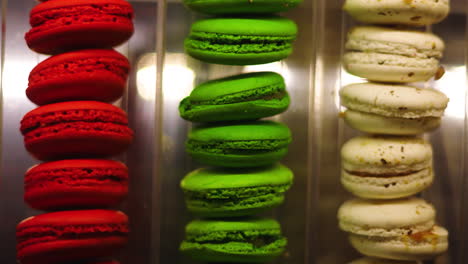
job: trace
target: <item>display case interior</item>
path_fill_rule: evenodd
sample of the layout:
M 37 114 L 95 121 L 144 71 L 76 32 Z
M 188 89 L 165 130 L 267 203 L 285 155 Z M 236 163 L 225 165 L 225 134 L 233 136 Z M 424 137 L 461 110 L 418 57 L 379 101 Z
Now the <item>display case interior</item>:
M 133 0 L 135 32 L 131 40 L 117 49 L 131 60 L 132 69 L 126 93 L 116 104 L 127 111 L 131 129 L 135 130 L 135 139 L 129 150 L 118 158 L 125 161 L 130 171 L 130 186 L 129 197 L 120 208 L 129 215 L 131 231 L 128 246 L 120 254 L 121 263 L 165 264 L 170 263 L 186 264 L 195 263 L 178 252 L 179 244 L 184 238 L 184 227 L 194 217 L 185 209 L 184 198 L 179 183 L 186 174 L 199 166 L 184 151 L 184 143 L 191 125 L 180 117 L 177 109 L 180 101 L 199 83 L 212 79 L 245 72 L 262 71 L 276 71 L 284 77 L 292 101 L 288 111 L 271 119 L 284 123 L 291 129 L 293 138 L 288 154 L 282 162 L 294 171 L 294 183 L 281 207 L 264 214 L 278 220 L 288 241 L 287 251 L 274 263 L 292 264 L 305 263 L 332 264 L 346 263 L 360 256 L 349 244 L 345 233 L 339 230 L 336 214 L 340 205 L 351 196 L 340 184 L 340 148 L 345 141 L 360 134 L 347 126 L 340 117 L 341 108 L 338 92 L 343 85 L 363 81 L 343 71 L 341 60 L 347 30 L 356 24 L 342 10 L 342 1 L 318 0 L 304 0 L 300 6 L 282 15 L 295 21 L 300 29 L 293 54 L 280 62 L 251 66 L 226 66 L 203 63 L 184 54 L 184 39 L 189 33 L 191 23 L 203 17 L 188 10 L 180 0 Z M 430 264 L 455 264 L 468 263 L 467 227 L 468 213 L 464 205 L 468 198 L 468 183 L 466 179 L 468 158 L 467 88 L 468 6 L 465 0 L 451 0 L 451 15 L 443 22 L 427 28 L 445 40 L 446 48 L 442 62 L 446 72 L 441 80 L 428 82 L 422 85 L 435 88 L 445 93 L 450 99 L 441 127 L 433 133 L 423 136 L 433 144 L 435 180 L 431 188 L 420 195 L 437 207 L 437 220 L 450 231 L 450 250 Z M 37 3 L 30 0 L 3 0 L 1 8 L 2 31 L 0 37 L 2 110 L 0 194 L 0 235 L 1 263 L 14 263 L 16 258 L 15 226 L 23 219 L 41 212 L 28 208 L 23 201 L 23 175 L 28 168 L 37 163 L 24 149 L 19 123 L 23 115 L 35 107 L 25 96 L 30 69 L 47 57 L 29 50 L 24 40 L 24 33 L 28 31 L 29 12 Z

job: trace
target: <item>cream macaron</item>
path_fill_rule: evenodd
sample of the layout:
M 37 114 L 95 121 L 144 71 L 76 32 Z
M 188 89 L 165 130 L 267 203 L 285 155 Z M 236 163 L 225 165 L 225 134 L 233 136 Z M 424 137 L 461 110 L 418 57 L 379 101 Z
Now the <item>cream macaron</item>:
M 439 65 L 439 59 L 442 57 L 445 46 L 443 41 L 437 36 L 433 34 L 424 32 L 409 30 L 401 30 L 387 27 L 361 26 L 350 30 L 346 44 L 347 51 L 344 55 L 343 62 L 345 69 L 351 74 L 368 79 L 372 81 L 402 83 L 411 82 L 426 81 L 433 77 L 440 78 L 443 74 Z
M 450 99 L 443 93 L 433 89 L 425 89 L 409 86 L 372 83 L 362 83 L 358 84 L 353 84 L 343 87 L 340 91 L 341 104 L 348 109 L 343 115 L 345 122 L 353 128 L 367 133 L 376 134 L 399 135 L 415 135 L 424 133 L 432 130 L 436 128 L 440 125 L 440 121 Z
M 431 185 L 433 181 L 433 170 L 432 166 L 433 160 L 433 152 L 430 143 L 422 139 L 410 137 L 354 137 L 342 146 L 341 153 L 341 160 L 342 166 L 341 181 L 344 187 L 350 192 L 359 197 L 373 199 L 392 199 L 406 197 L 420 192 Z
M 422 262 L 418 261 L 409 261 L 397 260 L 393 260 L 377 258 L 368 257 L 364 257 L 353 261 L 347 264 L 422 264 Z
M 449 0 L 346 0 L 343 9 L 355 19 L 361 22 L 372 24 L 399 24 L 417 26 L 431 25 L 439 22 L 446 18 L 449 13 L 450 8 L 449 4 Z
M 349 233 L 349 239 L 353 247 L 362 254 L 367 256 L 399 260 L 421 260 L 430 259 L 445 252 L 448 247 L 448 231 L 442 227 L 435 225 L 435 217 L 436 213 L 434 207 L 422 199 L 412 197 L 404 199 L 385 201 L 358 199 L 354 199 L 346 202 L 339 208 L 338 215 L 339 225 L 342 230 Z

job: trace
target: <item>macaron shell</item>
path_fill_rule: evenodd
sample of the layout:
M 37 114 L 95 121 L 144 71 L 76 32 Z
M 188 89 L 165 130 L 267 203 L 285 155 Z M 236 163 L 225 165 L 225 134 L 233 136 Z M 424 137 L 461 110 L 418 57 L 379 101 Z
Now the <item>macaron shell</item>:
M 416 26 L 429 25 L 437 23 L 443 20 L 448 14 L 450 9 L 448 0 L 431 1 L 417 0 L 406 1 L 396 0 L 367 1 L 365 0 L 347 0 L 344 5 L 344 10 L 355 19 L 363 23 L 376 24 L 400 24 Z
M 33 102 L 39 105 L 47 104 L 64 101 L 89 100 L 94 100 L 106 102 L 111 102 L 121 97 L 124 91 L 130 67 L 129 62 L 126 57 L 115 51 L 102 49 L 100 50 L 83 50 L 65 53 L 51 57 L 42 62 L 35 67 L 30 74 L 29 79 L 29 85 L 26 91 L 28 98 Z
M 17 255 L 22 264 L 31 264 L 35 263 L 44 264 L 60 263 L 72 261 L 77 261 L 94 258 L 107 257 L 111 255 L 120 249 L 126 244 L 128 229 L 128 219 L 126 215 L 118 211 L 104 210 L 79 210 L 73 211 L 54 212 L 40 215 L 23 220 L 17 227 Z M 67 236 L 67 232 L 75 234 Z M 61 232 L 56 232 L 56 230 L 61 230 Z
M 390 117 L 373 114 L 358 111 L 348 110 L 343 113 L 344 121 L 352 128 L 363 132 L 372 134 L 404 136 L 417 135 L 432 131 L 440 126 L 441 118 L 439 117 L 409 118 Z
M 225 169 L 199 169 L 194 171 L 189 174 L 182 180 L 181 185 L 186 197 L 186 205 L 190 212 L 202 217 L 229 217 L 251 215 L 273 208 L 281 204 L 284 199 L 284 193 L 288 190 L 292 183 L 293 175 L 291 170 L 279 164 L 270 167 L 260 168 L 231 170 Z
M 70 102 L 51 104 L 34 109 L 25 115 L 22 120 L 20 129 L 24 136 L 25 147 L 32 155 L 41 160 L 60 159 L 85 157 L 102 157 L 119 154 L 127 149 L 133 138 L 133 132 L 128 126 L 128 120 L 125 112 L 119 108 L 109 104 L 93 101 L 73 101 Z
M 393 260 L 377 258 L 365 257 L 353 261 L 347 264 L 423 264 L 419 261 L 411 261 Z
M 39 53 L 51 54 L 55 54 L 66 51 L 87 48 L 110 48 L 121 44 L 127 40 L 132 36 L 134 30 L 132 21 L 133 15 L 133 10 L 130 4 L 123 0 L 102 0 L 94 1 L 92 6 L 89 1 L 83 0 L 55 0 L 41 3 L 31 10 L 30 17 L 30 21 L 32 28 L 25 36 L 26 42 L 31 49 Z
M 187 239 L 181 243 L 180 251 L 196 260 L 207 262 L 236 263 L 262 263 L 269 262 L 281 255 L 285 248 L 287 241 L 281 234 L 279 223 L 271 219 L 257 219 L 242 218 L 231 220 L 197 220 L 193 221 L 187 225 L 186 230 Z M 258 245 L 253 242 L 258 241 Z
M 426 169 L 432 167 L 432 161 L 433 151 L 430 143 L 420 138 L 404 137 L 363 137 L 352 138 L 343 145 L 341 150 L 342 168 L 347 171 L 359 174 L 363 173 L 369 176 L 378 175 L 390 176 L 395 175 L 405 174 Z
M 373 81 L 379 82 L 402 83 L 427 81 L 437 74 L 439 67 L 438 61 L 432 59 L 410 58 L 398 55 L 373 53 L 353 52 L 346 52 L 343 57 L 343 63 L 344 67 L 348 73 Z
M 199 191 L 219 189 L 251 187 L 268 186 L 291 184 L 293 178 L 293 174 L 291 170 L 283 165 L 279 164 L 272 165 L 274 166 L 248 169 L 238 169 L 232 170 L 220 168 L 204 168 L 198 169 L 188 174 L 181 182 L 182 189 L 192 191 Z
M 302 0 L 266 0 L 250 1 L 248 2 L 240 0 L 231 0 L 227 1 L 213 0 L 184 0 L 184 4 L 192 10 L 198 12 L 206 14 L 216 15 L 237 14 L 268 14 L 287 11 L 297 6 Z
M 350 242 L 354 248 L 364 255 L 399 260 L 411 260 L 415 261 L 432 259 L 448 250 L 448 232 L 444 227 L 436 226 L 430 231 L 431 232 L 421 236 L 421 238 L 411 239 L 410 236 L 402 237 L 398 237 L 382 240 L 366 236 L 350 235 L 349 238 Z
M 25 191 L 24 198 L 26 203 L 33 208 L 37 209 L 46 210 L 65 208 L 69 209 L 74 208 L 90 208 L 105 207 L 116 205 L 126 197 L 128 190 L 128 168 L 122 163 L 109 160 L 63 160 L 59 161 L 43 163 L 36 166 L 27 171 L 25 177 Z
M 264 17 L 252 18 L 247 17 L 243 18 L 216 18 L 206 19 L 195 22 L 192 26 L 190 35 L 185 41 L 185 49 L 188 55 L 205 62 L 230 65 L 250 65 L 267 63 L 277 61 L 285 58 L 291 54 L 292 50 L 292 42 L 296 39 L 297 27 L 293 21 L 284 18 L 276 17 Z
M 362 112 L 391 117 L 410 118 L 435 117 L 441 117 L 446 109 L 449 99 L 446 95 L 439 91 L 432 89 L 425 89 L 409 86 L 372 83 L 359 83 L 345 86 L 340 91 L 341 104 L 349 109 Z
M 353 199 L 346 202 L 339 208 L 338 213 L 339 226 L 344 231 L 354 234 L 365 236 L 387 237 L 403 236 L 409 233 L 416 233 L 430 230 L 434 224 L 435 216 L 436 212 L 433 206 L 427 202 L 418 198 L 411 197 L 409 198 L 387 201 L 357 199 Z
M 393 199 L 407 197 L 418 193 L 429 187 L 432 184 L 434 176 L 431 168 L 401 176 L 390 177 L 386 176 L 382 177 L 376 176 L 377 177 L 362 176 L 354 175 L 342 170 L 341 175 L 341 182 L 345 189 L 346 189 L 357 197 L 371 199 Z
M 187 120 L 195 122 L 209 122 L 230 121 L 253 120 L 278 114 L 286 110 L 291 102 L 288 94 L 285 90 L 285 84 L 282 76 L 273 72 L 257 72 L 232 76 L 225 78 L 209 81 L 201 84 L 196 87 L 189 96 L 182 100 L 179 106 L 179 110 L 181 117 Z

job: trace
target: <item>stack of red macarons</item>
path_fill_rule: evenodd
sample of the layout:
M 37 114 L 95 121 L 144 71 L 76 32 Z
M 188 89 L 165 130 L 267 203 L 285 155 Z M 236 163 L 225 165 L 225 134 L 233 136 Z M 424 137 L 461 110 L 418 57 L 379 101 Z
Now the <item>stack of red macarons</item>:
M 132 141 L 133 132 L 128 126 L 127 114 L 121 109 L 111 104 L 123 95 L 127 80 L 130 64 L 126 57 L 112 49 L 128 40 L 133 33 L 133 9 L 126 0 L 42 0 L 30 13 L 31 30 L 24 35 L 29 48 L 39 53 L 54 55 L 35 66 L 30 75 L 26 92 L 28 99 L 40 106 L 25 115 L 21 121 L 20 130 L 24 137 L 25 147 L 31 155 L 44 162 L 33 167 L 26 172 L 24 200 L 30 207 L 48 212 L 22 221 L 17 227 L 17 258 L 23 264 L 59 264 L 63 263 L 112 264 L 118 263 L 107 259 L 126 244 L 128 232 L 128 218 L 123 212 L 107 209 L 117 205 L 126 197 L 128 190 L 128 168 L 122 163 L 108 158 L 123 153 Z

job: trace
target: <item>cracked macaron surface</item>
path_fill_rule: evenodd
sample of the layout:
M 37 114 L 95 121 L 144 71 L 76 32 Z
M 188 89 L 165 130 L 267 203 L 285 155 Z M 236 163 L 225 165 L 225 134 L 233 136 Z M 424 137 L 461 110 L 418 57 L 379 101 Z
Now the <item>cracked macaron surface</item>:
M 30 13 L 30 24 L 32 28 L 26 33 L 25 38 L 29 47 L 36 52 L 48 54 L 56 54 L 64 51 L 87 48 L 110 48 L 121 44 L 128 40 L 132 35 L 134 30 L 132 20 L 134 15 L 132 7 L 126 0 L 97 0 L 93 1 L 85 0 L 54 0 L 52 1 L 42 2 L 32 9 Z
M 292 53 L 292 42 L 296 39 L 297 27 L 293 21 L 288 19 L 274 16 L 270 16 L 254 18 L 247 17 L 231 18 L 212 18 L 200 20 L 192 24 L 191 30 L 189 35 L 185 41 L 185 49 L 188 55 L 200 60 L 211 63 L 231 65 L 245 65 L 262 64 L 277 61 L 287 57 Z
M 403 30 L 385 27 L 365 26 L 360 26 L 350 30 L 346 44 L 346 52 L 343 58 L 343 63 L 346 70 L 351 74 L 368 79 L 372 81 L 401 83 L 422 81 L 426 81 L 433 77 L 439 78 L 443 75 L 442 71 L 439 67 L 439 62 L 445 47 L 444 41 L 432 33 L 410 30 Z
M 286 110 L 290 103 L 290 99 L 285 87 L 285 83 L 282 76 L 273 72 L 258 72 L 231 76 L 206 82 L 199 85 L 193 90 L 189 96 L 182 100 L 179 106 L 179 110 L 181 117 L 187 120 L 195 122 L 211 122 L 228 121 L 253 120 L 278 114 Z
M 64 53 L 50 57 L 37 65 L 31 72 L 29 76 L 29 83 L 25 93 L 31 101 L 39 105 L 41 105 L 64 101 L 91 100 L 107 102 L 111 102 L 121 97 L 125 89 L 130 67 L 128 59 L 120 53 L 110 49 L 93 49 L 88 50 L 82 50 Z
M 74 101 L 47 105 L 35 109 L 26 114 L 21 121 L 20 129 L 24 137 L 24 143 L 26 148 L 32 155 L 41 160 L 62 159 L 71 157 L 76 158 L 85 156 L 90 157 L 102 157 L 116 155 L 126 150 L 133 138 L 133 132 L 128 126 L 128 121 L 126 113 L 119 108 L 110 104 L 94 101 Z
M 181 187 L 185 194 L 187 209 L 198 216 L 205 217 L 235 217 L 255 214 L 270 209 L 279 205 L 284 201 L 284 193 L 292 186 L 293 176 L 292 171 L 280 164 L 266 167 L 246 169 L 201 168 L 189 173 L 181 182 Z

